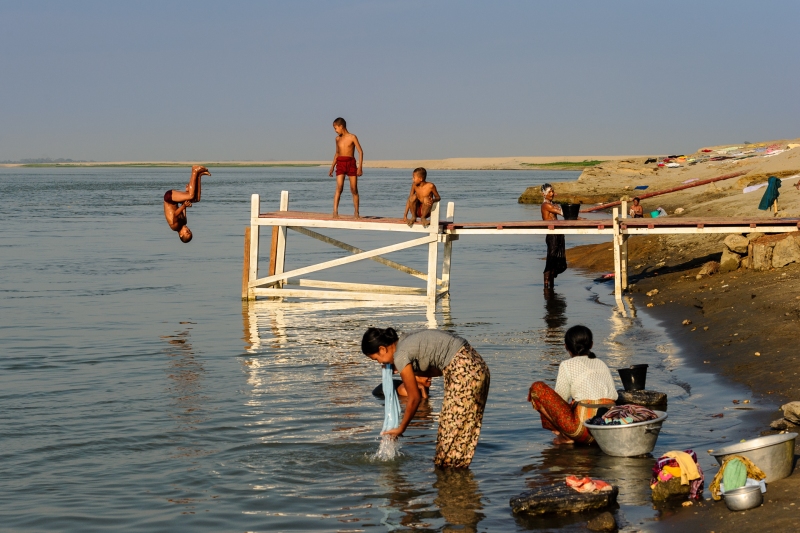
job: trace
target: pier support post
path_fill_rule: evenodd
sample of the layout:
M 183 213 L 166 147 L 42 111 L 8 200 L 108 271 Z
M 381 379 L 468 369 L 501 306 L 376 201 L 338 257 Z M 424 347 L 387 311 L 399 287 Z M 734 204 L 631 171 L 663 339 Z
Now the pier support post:
M 613 218 L 613 256 L 614 270 L 615 298 L 622 309 L 621 294 L 622 294 L 621 271 L 621 237 L 619 219 L 619 208 L 614 207 L 612 216 Z
M 277 226 L 277 235 L 275 247 L 275 272 L 272 274 L 281 274 L 284 272 L 285 262 L 285 256 L 288 230 L 286 226 Z M 282 191 L 279 211 L 288 211 L 289 199 L 289 191 Z M 276 287 L 282 288 L 285 282 L 281 281 L 276 283 Z
M 628 289 L 628 241 L 629 235 L 625 234 L 621 234 L 621 288 L 623 291 Z M 626 201 L 621 201 L 621 217 L 624 221 L 628 216 L 628 206 Z
M 446 235 L 445 237 L 443 253 L 443 260 L 441 284 L 443 290 L 449 295 L 449 289 L 452 253 L 452 241 L 455 239 L 450 235 Z M 454 202 L 448 202 L 446 216 L 446 221 L 450 222 L 454 222 Z
M 429 243 L 427 285 L 427 289 L 426 294 L 429 306 L 435 306 L 437 294 L 437 278 L 438 256 L 438 235 L 440 230 L 439 221 L 440 215 L 439 202 L 435 202 L 430 215 L 430 233 L 434 238 L 433 242 Z
M 258 278 L 258 264 L 259 242 L 259 229 L 258 220 L 260 213 L 260 196 L 254 193 L 251 197 L 251 214 L 249 238 L 248 283 Z M 255 300 L 255 294 L 252 288 L 248 285 L 247 294 L 247 300 Z
M 249 286 L 248 287 L 249 277 L 250 251 L 250 236 L 251 228 L 247 226 L 244 233 L 244 253 L 242 279 L 242 300 L 248 300 Z

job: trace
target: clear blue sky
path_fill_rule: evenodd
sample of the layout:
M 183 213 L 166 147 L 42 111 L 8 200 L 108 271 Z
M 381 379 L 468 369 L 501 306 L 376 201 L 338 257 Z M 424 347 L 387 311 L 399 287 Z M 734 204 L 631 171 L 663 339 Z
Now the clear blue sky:
M 225 1 L 0 1 L 0 160 L 41 157 L 106 160 L 329 159 L 333 154 L 332 119 L 342 115 L 361 140 L 368 159 L 527 155 L 656 154 L 690 151 L 702 145 L 800 136 L 800 1 L 501 1 Z

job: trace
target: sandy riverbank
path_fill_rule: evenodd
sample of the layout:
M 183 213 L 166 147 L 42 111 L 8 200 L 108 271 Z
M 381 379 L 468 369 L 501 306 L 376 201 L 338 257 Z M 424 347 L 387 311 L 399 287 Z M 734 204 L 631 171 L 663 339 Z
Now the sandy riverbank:
M 641 156 L 603 155 L 589 155 L 585 156 L 537 156 L 430 159 L 398 160 L 365 160 L 364 168 L 412 169 L 421 166 L 431 170 L 528 170 L 535 169 L 558 170 L 581 170 L 598 162 L 614 160 L 622 158 L 636 158 Z M 30 165 L 16 164 L 0 164 L 1 167 L 40 166 L 77 167 L 162 167 L 190 166 L 194 164 L 202 164 L 209 167 L 265 167 L 318 166 L 327 167 L 332 163 L 329 159 L 324 161 L 135 161 L 47 163 Z
M 746 269 L 695 279 L 700 268 L 706 261 L 719 260 L 726 235 L 686 236 L 632 237 L 629 242 L 631 295 L 640 312 L 652 313 L 664 323 L 677 343 L 686 347 L 687 363 L 696 368 L 717 373 L 747 386 L 766 404 L 777 404 L 800 399 L 800 357 L 794 349 L 800 321 L 800 265 L 794 263 L 779 269 L 756 271 Z M 793 148 L 769 157 L 753 157 L 657 170 L 648 169 L 642 161 L 605 164 L 585 171 L 578 182 L 554 184 L 561 200 L 566 196 L 578 201 L 613 201 L 624 195 L 632 196 L 633 186 L 649 184 L 647 191 L 675 186 L 688 179 L 702 179 L 743 170 L 747 173 L 741 177 L 670 194 L 644 201 L 645 212 L 662 205 L 673 216 L 749 216 L 772 217 L 773 213 L 757 210 L 764 189 L 747 194 L 741 191 L 746 186 L 765 181 L 768 176 L 789 177 L 800 174 L 800 148 Z M 653 526 L 656 530 L 727 531 L 748 531 L 769 523 L 769 531 L 791 531 L 797 527 L 793 509 L 800 507 L 800 473 L 796 469 L 793 476 L 770 484 L 763 507 L 744 513 L 730 513 L 722 502 L 707 501 L 700 505 L 679 509 Z M 569 266 L 604 273 L 613 269 L 609 242 L 569 249 L 567 255 Z M 779 201 L 780 217 L 800 216 L 800 193 L 791 186 L 798 178 L 784 180 Z M 768 431 L 770 421 L 779 417 L 779 411 L 755 412 L 763 430 Z M 764 145 L 795 144 L 797 140 L 764 142 Z M 535 191 L 526 192 L 528 202 L 536 199 Z M 673 214 L 676 208 L 684 208 L 682 215 Z M 706 472 L 708 484 L 715 472 Z

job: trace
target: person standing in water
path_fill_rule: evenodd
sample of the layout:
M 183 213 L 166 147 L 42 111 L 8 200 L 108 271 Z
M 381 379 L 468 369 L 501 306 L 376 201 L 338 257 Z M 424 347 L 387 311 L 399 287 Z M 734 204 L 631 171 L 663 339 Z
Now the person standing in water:
M 339 117 L 334 120 L 333 127 L 337 135 L 336 140 L 336 150 L 328 176 L 332 176 L 335 168 L 337 184 L 334 198 L 333 217 L 339 219 L 338 208 L 340 199 L 343 189 L 345 176 L 349 176 L 350 188 L 353 197 L 354 209 L 354 218 L 359 219 L 359 198 L 357 184 L 357 177 L 363 175 L 363 151 L 357 137 L 347 130 L 345 119 Z M 356 164 L 355 149 L 359 152 L 359 165 Z
M 461 337 L 437 330 L 423 330 L 412 332 L 400 338 L 393 328 L 380 329 L 372 327 L 367 330 L 362 338 L 361 349 L 365 355 L 382 364 L 391 364 L 399 372 L 408 394 L 405 412 L 399 427 L 382 433 L 396 437 L 402 436 L 415 414 L 422 399 L 415 376 L 444 377 L 444 398 L 440 415 L 434 463 L 439 467 L 464 468 L 470 466 L 478 441 L 490 383 L 489 368 L 479 354 Z
M 547 252 L 546 261 L 544 272 L 544 288 L 549 289 L 554 287 L 554 281 L 556 276 L 566 271 L 567 267 L 564 235 L 560 234 L 546 235 Z M 541 212 L 542 220 L 558 220 L 558 215 L 564 216 L 561 207 L 554 203 L 555 192 L 553 188 L 548 182 L 541 186 L 541 190 L 543 197 L 543 202 L 541 206 Z
M 187 225 L 186 209 L 192 206 L 193 202 L 199 202 L 201 199 L 201 178 L 204 174 L 210 176 L 210 173 L 206 167 L 198 165 L 194 165 L 192 169 L 190 181 L 183 191 L 177 190 L 168 190 L 164 195 L 163 200 L 164 214 L 169 227 L 174 231 L 178 232 L 179 237 L 182 242 L 187 243 L 191 241 L 192 237 L 192 233 Z
M 618 396 L 611 373 L 606 364 L 595 356 L 591 349 L 593 345 L 593 337 L 590 329 L 580 324 L 567 330 L 564 340 L 566 350 L 571 357 L 560 364 L 554 390 L 542 381 L 534 382 L 529 389 L 528 400 L 541 417 L 542 427 L 552 431 L 556 436 L 554 444 L 591 444 L 593 438 L 583 423 L 596 415 L 599 409 L 614 407 Z

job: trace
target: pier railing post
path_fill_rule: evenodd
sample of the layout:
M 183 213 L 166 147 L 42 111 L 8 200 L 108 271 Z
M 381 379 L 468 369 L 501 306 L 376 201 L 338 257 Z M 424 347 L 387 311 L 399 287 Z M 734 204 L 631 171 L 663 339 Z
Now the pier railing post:
M 449 295 L 449 289 L 451 265 L 453 236 L 449 235 L 445 235 L 444 247 L 443 251 L 442 282 L 442 289 L 447 291 L 445 292 Z M 454 222 L 454 202 L 448 202 L 447 206 L 446 219 L 449 222 Z
M 249 238 L 249 248 L 248 283 L 258 279 L 259 232 L 260 196 L 254 193 L 251 197 L 251 214 Z M 254 291 L 248 285 L 247 296 L 247 300 L 256 300 Z
M 628 287 L 628 241 L 629 235 L 625 234 L 621 234 L 621 289 L 625 291 Z M 627 201 L 621 201 L 621 217 L 623 220 L 627 218 L 628 214 L 628 210 Z
M 612 212 L 613 222 L 613 253 L 615 292 L 615 298 L 621 303 L 622 286 L 621 281 L 621 239 L 619 219 L 619 209 L 615 207 Z
M 434 305 L 435 307 L 437 292 L 437 278 L 438 256 L 438 237 L 440 230 L 439 221 L 440 215 L 439 202 L 435 202 L 430 215 L 430 234 L 436 238 L 433 242 L 429 243 L 427 285 L 427 289 L 426 293 L 429 306 Z
M 285 262 L 285 256 L 288 230 L 286 226 L 278 226 L 277 239 L 275 250 L 275 270 L 274 274 L 281 274 L 284 272 Z M 282 191 L 279 211 L 288 211 L 289 199 L 289 191 Z M 277 287 L 282 288 L 285 282 L 281 281 L 277 283 Z

